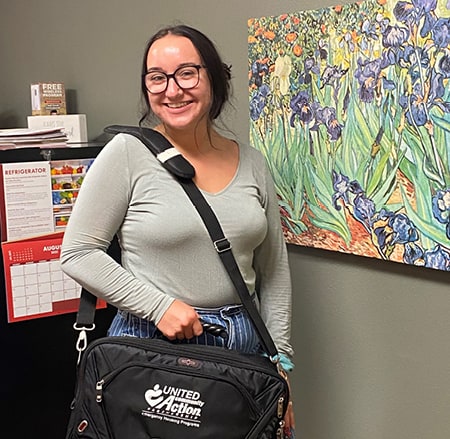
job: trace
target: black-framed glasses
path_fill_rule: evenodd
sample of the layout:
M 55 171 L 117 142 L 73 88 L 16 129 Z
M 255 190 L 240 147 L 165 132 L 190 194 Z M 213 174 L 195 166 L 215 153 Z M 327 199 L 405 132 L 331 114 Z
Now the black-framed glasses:
M 200 69 L 205 67 L 201 65 L 186 65 L 178 67 L 172 74 L 167 74 L 161 71 L 149 71 L 144 74 L 144 81 L 146 89 L 153 94 L 159 94 L 167 90 L 169 80 L 173 78 L 178 87 L 184 90 L 191 89 L 198 85 L 200 78 Z

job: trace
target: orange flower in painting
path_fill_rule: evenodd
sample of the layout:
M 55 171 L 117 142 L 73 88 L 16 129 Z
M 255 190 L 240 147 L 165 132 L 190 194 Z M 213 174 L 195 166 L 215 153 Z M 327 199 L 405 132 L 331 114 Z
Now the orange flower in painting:
M 281 14 L 283 15 L 279 15 L 281 16 L 279 17 L 281 21 L 284 21 L 288 16 L 288 14 Z
M 273 31 L 267 30 L 263 32 L 264 37 L 270 40 L 273 40 L 275 37 L 275 33 Z
M 253 36 L 249 36 L 248 38 L 248 42 L 249 44 L 256 43 L 257 41 L 257 39 Z
M 295 56 L 300 57 L 303 52 L 303 50 L 301 46 L 297 44 L 293 47 L 293 52 Z
M 294 25 L 298 25 L 300 23 L 300 19 L 298 17 L 294 17 L 293 16 L 292 21 Z
M 377 0 L 377 3 L 382 6 L 386 5 L 387 1 L 388 0 Z
M 341 13 L 343 8 L 343 6 L 342 5 L 338 5 L 334 7 L 335 12 L 337 13 Z
M 263 34 L 263 28 L 259 27 L 261 28 L 257 28 L 255 32 L 255 36 L 258 36 Z
M 286 34 L 286 41 L 290 43 L 294 41 L 297 37 L 297 33 L 293 32 Z
M 327 29 L 325 24 L 322 23 L 320 27 L 321 29 L 322 34 L 326 34 Z
M 250 18 L 249 20 L 248 18 L 248 27 L 252 26 L 255 21 L 255 20 L 254 18 Z

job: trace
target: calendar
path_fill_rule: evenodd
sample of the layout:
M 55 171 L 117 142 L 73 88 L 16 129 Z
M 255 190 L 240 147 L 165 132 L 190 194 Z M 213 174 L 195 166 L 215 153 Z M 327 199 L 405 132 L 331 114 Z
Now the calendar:
M 78 311 L 81 286 L 65 274 L 61 269 L 59 257 L 62 242 L 63 232 L 59 232 L 44 236 L 17 241 L 3 242 L 2 246 L 5 274 L 8 316 L 8 322 L 14 322 Z M 96 308 L 106 308 L 106 302 L 99 300 Z

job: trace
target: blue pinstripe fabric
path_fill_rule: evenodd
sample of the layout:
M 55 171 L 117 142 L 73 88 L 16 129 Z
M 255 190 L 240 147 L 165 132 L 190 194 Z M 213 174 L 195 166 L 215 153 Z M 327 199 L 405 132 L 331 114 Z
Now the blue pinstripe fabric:
M 215 336 L 205 332 L 200 336 L 187 340 L 178 340 L 172 342 L 174 343 L 197 344 L 203 344 L 215 346 L 225 347 L 247 353 L 256 353 L 261 351 L 258 336 L 246 312 L 241 305 L 231 305 L 218 308 L 196 308 L 197 313 L 204 322 L 221 325 L 226 328 L 228 335 L 227 339 Z M 119 310 L 115 317 L 108 331 L 108 336 L 130 336 L 144 338 L 164 338 L 160 332 L 152 322 L 142 319 L 127 312 Z

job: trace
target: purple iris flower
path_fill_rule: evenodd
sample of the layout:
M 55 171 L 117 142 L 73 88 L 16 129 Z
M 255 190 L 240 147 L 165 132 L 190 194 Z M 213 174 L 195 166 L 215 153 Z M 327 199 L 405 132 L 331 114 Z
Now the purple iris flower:
M 439 190 L 432 198 L 432 207 L 433 215 L 440 223 L 444 224 L 449 222 L 450 218 L 450 187 L 445 190 Z
M 332 107 L 325 107 L 323 108 L 317 109 L 316 113 L 316 117 L 317 121 L 322 123 L 326 126 L 327 132 L 331 140 L 337 140 L 341 137 L 342 131 L 342 125 L 338 121 L 336 115 L 336 109 Z
M 334 206 L 339 211 L 341 208 L 337 203 L 338 200 L 342 198 L 345 205 L 350 203 L 349 193 L 355 195 L 356 197 L 365 195 L 360 185 L 356 180 L 350 181 L 348 177 L 344 175 L 333 170 L 332 174 L 333 188 L 335 191 L 333 195 L 332 199 Z M 361 210 L 363 207 L 361 204 Z
M 432 209 L 433 215 L 437 221 L 441 223 L 446 225 L 446 235 L 449 240 L 450 238 L 450 188 L 444 190 L 439 190 L 432 198 Z
M 255 121 L 258 120 L 263 110 L 266 105 L 266 99 L 270 92 L 269 87 L 264 83 L 253 95 L 250 101 L 250 115 L 251 119 Z
M 424 255 L 425 267 L 437 269 L 446 271 L 450 271 L 450 256 L 448 252 L 443 249 L 439 244 L 432 250 L 427 250 Z
M 443 97 L 445 93 L 444 78 L 443 74 L 437 73 L 433 73 L 431 79 L 431 83 L 429 99 L 432 102 Z
M 412 2 L 416 9 L 420 10 L 423 13 L 429 13 L 435 10 L 437 6 L 437 0 L 412 0 Z
M 393 236 L 392 245 L 399 244 L 405 244 L 409 242 L 414 242 L 418 240 L 419 236 L 416 228 L 411 220 L 404 213 L 395 214 L 389 221 L 388 224 L 391 228 L 393 232 Z
M 262 63 L 261 61 L 257 60 L 252 63 L 251 70 L 251 84 L 253 80 L 253 83 L 258 87 L 262 86 L 263 76 L 269 73 L 269 68 L 267 64 L 268 63 Z
M 416 49 L 411 45 L 406 43 L 398 47 L 388 46 L 383 50 L 380 64 L 382 69 L 383 69 L 391 65 L 400 65 L 400 67 L 408 69 L 415 61 L 416 53 Z
M 314 117 L 313 107 L 311 106 L 309 94 L 306 92 L 302 91 L 297 94 L 293 96 L 290 102 L 290 107 L 292 110 L 292 114 L 290 120 L 290 126 L 294 127 L 295 118 L 298 117 L 300 121 L 306 124 L 312 121 Z
M 447 52 L 440 58 L 437 64 L 437 71 L 442 74 L 445 78 L 450 78 L 450 54 Z
M 427 109 L 425 103 L 415 94 L 408 97 L 404 95 L 400 96 L 399 101 L 400 106 L 406 110 L 405 114 L 408 122 L 411 125 L 424 126 L 428 119 L 427 113 Z
M 375 205 L 373 201 L 362 194 L 360 194 L 353 200 L 354 207 L 353 216 L 365 226 L 368 231 L 370 230 L 373 222 L 373 218 L 375 213 Z
M 377 25 L 379 23 L 375 23 L 369 20 L 370 19 L 365 19 L 362 24 L 361 27 L 361 32 L 369 39 L 377 40 L 378 38 Z
M 336 65 L 327 65 L 324 70 L 322 74 L 322 83 L 321 88 L 322 88 L 326 85 L 332 85 L 338 83 L 339 80 L 347 73 L 348 69 L 343 69 L 340 67 Z
M 436 15 L 432 13 L 437 8 L 437 0 L 412 0 L 411 2 L 403 1 L 399 1 L 394 8 L 394 16 L 399 21 L 411 25 L 416 24 L 417 26 L 421 22 L 423 23 L 420 32 L 421 37 L 426 37 L 433 28 L 436 22 Z
M 393 11 L 395 18 L 399 21 L 404 23 L 411 22 L 417 20 L 418 13 L 414 6 L 411 2 L 403 1 L 399 1 L 395 6 Z
M 316 62 L 314 58 L 312 57 L 307 57 L 304 61 L 304 69 L 307 71 L 311 71 L 315 68 L 316 64 Z
M 408 68 L 413 64 L 414 64 L 416 57 L 416 48 L 410 44 L 406 44 L 406 45 L 398 49 L 398 61 L 402 68 Z
M 450 18 L 439 18 L 434 25 L 431 31 L 433 40 L 435 45 L 440 48 L 446 48 L 450 43 Z
M 393 26 L 389 25 L 383 34 L 382 41 L 383 46 L 386 48 L 392 47 L 393 48 L 397 48 L 404 44 L 408 40 L 410 33 L 408 29 L 404 27 L 397 26 Z
M 437 0 L 412 0 L 411 2 L 407 1 L 400 1 L 395 5 L 394 10 L 394 15 L 397 20 L 401 22 L 413 22 L 418 23 L 422 17 L 429 14 L 436 9 L 437 5 Z
M 383 51 L 381 57 L 381 69 L 383 69 L 389 66 L 399 64 L 399 59 L 401 58 L 399 55 L 400 50 L 398 49 L 394 49 L 390 47 L 389 47 L 384 50 Z
M 404 249 L 403 260 L 406 264 L 415 265 L 419 265 L 423 266 L 425 263 L 423 259 L 424 255 L 424 251 L 420 246 L 413 242 L 414 243 L 406 243 Z
M 312 79 L 312 77 L 311 73 L 319 74 L 320 73 L 320 69 L 316 61 L 313 57 L 307 57 L 304 61 L 304 67 L 303 72 L 299 80 L 300 83 L 309 84 L 311 83 Z
M 379 82 L 381 70 L 381 58 L 377 58 L 376 60 L 371 60 L 363 61 L 360 59 L 358 59 L 358 67 L 355 72 L 355 76 L 358 81 L 360 86 L 359 93 L 360 99 L 364 102 L 369 103 L 373 101 L 375 94 L 376 87 L 377 87 Z
M 349 189 L 349 178 L 341 173 L 339 173 L 333 170 L 332 174 L 333 188 L 335 192 L 334 193 L 332 198 L 333 204 L 337 211 L 342 208 L 337 203 L 338 200 L 342 198 L 345 204 L 349 203 L 348 202 L 348 197 L 347 193 Z

